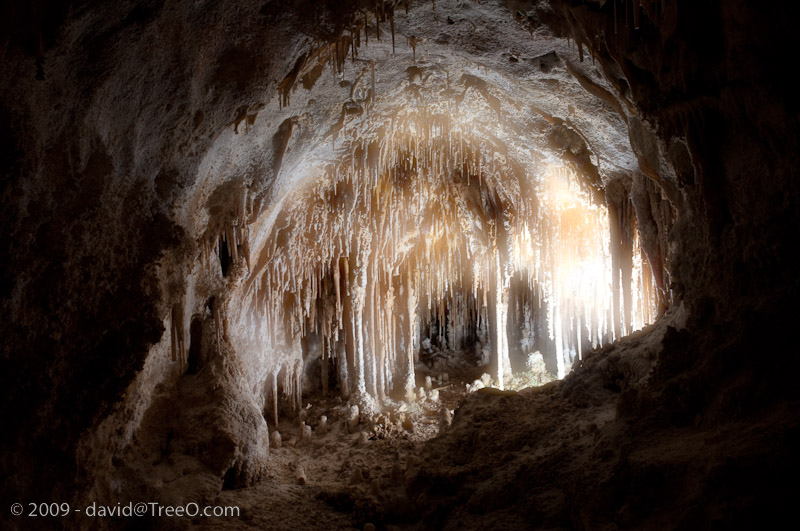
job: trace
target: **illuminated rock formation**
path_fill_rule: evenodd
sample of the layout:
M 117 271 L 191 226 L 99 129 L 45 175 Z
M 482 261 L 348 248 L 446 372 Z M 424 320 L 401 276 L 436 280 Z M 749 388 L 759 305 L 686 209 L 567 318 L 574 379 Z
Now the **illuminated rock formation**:
M 276 452 L 315 448 L 318 437 L 361 437 L 391 408 L 401 429 L 414 430 L 411 408 L 441 411 L 444 434 L 408 461 L 406 503 L 425 526 L 491 525 L 508 517 L 509 527 L 661 528 L 770 527 L 752 515 L 783 516 L 791 500 L 778 486 L 798 469 L 787 461 L 797 440 L 796 357 L 785 349 L 798 283 L 788 252 L 798 241 L 797 104 L 786 77 L 797 9 L 780 3 L 592 0 L 580 1 L 367 0 L 202 2 L 129 0 L 102 5 L 8 1 L 0 10 L 0 174 L 2 178 L 2 380 L 4 500 L 97 502 L 201 500 L 261 481 Z M 451 368 L 425 354 L 477 364 L 477 373 L 452 385 L 477 390 L 455 414 L 434 400 L 416 371 L 428 361 L 432 379 Z M 332 405 L 306 446 L 283 426 L 316 425 L 306 409 L 310 393 Z M 533 391 L 514 392 L 515 371 L 534 370 L 562 380 Z M 388 486 L 353 467 L 359 484 L 376 484 L 374 498 L 387 497 Z M 319 481 L 317 471 L 304 461 L 292 484 Z M 75 515 L 66 528 L 92 527 Z

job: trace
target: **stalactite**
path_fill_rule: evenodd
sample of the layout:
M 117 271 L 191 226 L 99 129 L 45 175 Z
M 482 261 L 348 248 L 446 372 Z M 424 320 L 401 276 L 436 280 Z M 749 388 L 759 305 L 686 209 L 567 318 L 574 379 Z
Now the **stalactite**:
M 179 362 L 181 369 L 186 365 L 185 337 L 184 318 L 184 309 L 183 304 L 177 304 L 172 307 L 171 314 L 172 362 Z
M 351 22 L 350 26 L 351 46 L 351 61 L 354 65 L 355 64 L 356 52 L 356 35 Z
M 412 401 L 413 397 L 416 379 L 415 374 L 414 343 L 413 339 L 416 334 L 417 294 L 414 284 L 413 274 L 409 268 L 406 272 L 405 279 L 405 289 L 407 305 L 407 330 L 408 334 L 406 338 L 406 372 L 404 380 L 404 387 L 407 399 Z
M 272 383 L 272 397 L 273 413 L 274 429 L 278 429 L 277 428 L 279 422 L 278 411 L 278 372 L 276 369 L 272 374 L 273 378 Z
M 380 13 L 377 6 L 378 2 L 376 1 L 375 13 L 376 25 L 376 37 L 380 42 Z
M 629 15 L 628 4 L 629 4 L 628 0 L 622 0 L 625 6 L 625 25 L 627 29 L 629 26 Z
M 507 295 L 507 291 L 505 287 L 504 274 L 500 259 L 500 255 L 495 243 L 493 252 L 494 258 L 494 264 L 490 264 L 493 270 L 495 290 L 494 300 L 495 310 L 495 323 L 496 331 L 494 335 L 497 342 L 495 349 L 496 353 L 496 357 L 495 361 L 497 370 L 496 375 L 496 379 L 499 389 L 504 389 L 504 381 L 506 374 L 509 370 L 509 360 L 507 334 L 507 324 L 506 320 L 508 312 Z
M 412 59 L 415 64 L 416 62 L 416 47 L 418 43 L 419 42 L 417 38 L 413 36 L 409 37 L 408 37 L 407 41 L 412 50 Z
M 389 16 L 391 34 L 392 38 L 392 53 L 394 56 L 395 52 L 395 28 L 394 15 L 392 11 Z
M 366 271 L 363 266 L 356 273 L 359 281 L 357 285 L 353 287 L 353 295 L 352 295 L 354 310 L 355 339 L 356 359 L 356 395 L 361 396 L 366 395 L 366 373 L 365 360 L 363 311 L 364 309 L 366 284 Z
M 295 362 L 293 374 L 294 380 L 294 389 L 293 402 L 295 410 L 299 410 L 302 406 L 302 386 L 303 362 L 301 358 Z
M 322 390 L 323 397 L 328 397 L 328 391 L 329 377 L 328 372 L 329 356 L 330 342 L 326 340 L 327 334 L 323 334 L 321 338 L 322 344 L 321 368 Z
M 411 398 L 415 390 L 415 365 L 421 335 L 436 334 L 440 345 L 456 352 L 474 341 L 491 350 L 498 386 L 504 386 L 510 373 L 511 330 L 530 329 L 524 336 L 531 352 L 547 344 L 556 351 L 559 377 L 567 374 L 572 358 L 583 354 L 583 343 L 602 344 L 609 337 L 619 337 L 618 324 L 628 331 L 651 320 L 656 297 L 644 278 L 635 231 L 635 216 L 628 203 L 626 212 L 610 203 L 606 210 L 595 205 L 590 188 L 570 169 L 549 167 L 532 176 L 518 170 L 508 154 L 475 139 L 473 132 L 442 115 L 398 111 L 380 138 L 349 139 L 340 162 L 328 166 L 324 178 L 294 206 L 288 206 L 279 231 L 258 273 L 263 301 L 253 306 L 265 312 L 267 344 L 280 349 L 313 330 L 322 335 L 323 385 L 327 386 L 327 364 L 334 360 L 341 393 L 382 400 L 395 383 Z M 284 392 L 298 408 L 301 401 L 301 367 L 291 364 Z M 234 248 L 246 241 L 245 227 L 235 226 L 223 238 Z M 621 253 L 624 232 L 631 253 Z M 511 288 L 512 277 L 527 287 Z
M 373 103 L 375 100 L 377 95 L 376 93 L 375 70 L 375 63 L 373 59 L 370 63 L 371 79 L 371 90 L 370 99 Z

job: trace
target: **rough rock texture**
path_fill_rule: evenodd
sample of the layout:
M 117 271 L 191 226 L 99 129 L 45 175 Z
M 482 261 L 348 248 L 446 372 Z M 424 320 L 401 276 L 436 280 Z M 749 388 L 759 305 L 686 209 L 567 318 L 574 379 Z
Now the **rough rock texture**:
M 787 49 L 782 39 L 790 33 L 782 5 L 764 9 L 742 2 L 715 4 L 645 2 L 637 31 L 629 14 L 626 28 L 622 3 L 616 3 L 617 33 L 614 29 L 613 2 L 551 2 L 553 9 L 539 12 L 555 31 L 583 43 L 608 72 L 624 73 L 627 91 L 641 113 L 627 124 L 642 172 L 660 183 L 682 214 L 672 230 L 675 247 L 671 274 L 689 315 L 683 327 L 665 318 L 653 329 L 594 353 L 566 380 L 517 397 L 472 397 L 456 412 L 453 431 L 430 443 L 409 489 L 428 526 L 437 528 L 480 527 L 481 523 L 499 528 L 686 529 L 736 529 L 777 526 L 791 517 L 792 490 L 785 487 L 799 471 L 794 449 L 800 433 L 797 412 L 797 360 L 786 347 L 798 284 L 786 259 L 797 234 L 797 171 L 784 155 L 797 150 L 797 103 L 781 80 L 780 68 Z M 676 180 L 666 180 L 658 168 L 665 163 L 674 167 Z
M 0 10 L 0 166 L 2 206 L 0 392 L 4 519 L 13 500 L 117 502 L 149 493 L 171 500 L 168 483 L 187 481 L 179 495 L 206 496 L 223 487 L 245 485 L 259 478 L 268 452 L 267 428 L 261 416 L 269 379 L 281 362 L 247 349 L 246 265 L 235 259 L 228 270 L 208 253 L 223 234 L 260 250 L 286 194 L 311 174 L 302 162 L 331 156 L 324 133 L 345 116 L 352 85 L 338 83 L 335 75 L 293 83 L 298 59 L 319 44 L 338 42 L 356 10 L 374 14 L 373 2 L 163 2 L 132 0 L 103 3 L 6 2 Z M 379 61 L 377 93 L 390 94 L 417 56 L 449 57 L 464 70 L 483 71 L 504 105 L 541 99 L 541 106 L 519 115 L 542 124 L 530 138 L 541 144 L 545 158 L 567 158 L 607 193 L 609 205 L 631 196 L 651 262 L 665 265 L 665 287 L 673 291 L 673 318 L 682 302 L 687 319 L 662 321 L 651 331 L 591 356 L 567 381 L 514 397 L 474 394 L 456 414 L 451 433 L 431 443 L 407 489 L 426 527 L 506 523 L 507 528 L 767 527 L 791 508 L 790 494 L 778 482 L 797 477 L 797 359 L 785 344 L 791 335 L 798 284 L 789 251 L 798 239 L 798 174 L 791 155 L 798 152 L 798 102 L 787 81 L 797 9 L 780 3 L 663 1 L 630 2 L 553 0 L 549 2 L 414 2 L 407 23 L 397 11 L 399 59 L 392 55 L 388 37 L 369 51 Z M 160 478 L 135 465 L 158 453 L 163 462 Z M 488 97 L 483 123 L 495 113 Z M 667 223 L 653 212 L 672 210 Z M 436 70 L 431 87 L 447 78 Z
M 428 444 L 408 483 L 408 493 L 422 515 L 422 527 L 436 529 L 743 529 L 778 526 L 791 515 L 792 491 L 786 488 L 798 471 L 796 464 L 788 467 L 791 448 L 797 443 L 798 425 L 789 421 L 792 406 L 782 403 L 757 411 L 740 411 L 734 416 L 715 408 L 714 419 L 697 419 L 695 411 L 679 411 L 681 398 L 653 392 L 662 384 L 645 379 L 658 356 L 681 355 L 683 334 L 662 321 L 659 328 L 624 339 L 613 348 L 599 351 L 584 362 L 584 367 L 563 381 L 510 396 L 471 394 L 456 413 L 452 430 Z M 736 386 L 727 385 L 721 394 L 735 393 Z
M 3 499 L 89 499 L 104 495 L 106 488 L 92 486 L 113 456 L 120 457 L 150 400 L 134 389 L 138 380 L 149 377 L 148 390 L 163 382 L 173 389 L 183 368 L 170 359 L 169 310 L 181 301 L 198 251 L 176 212 L 198 179 L 198 166 L 211 141 L 255 96 L 288 67 L 289 58 L 259 55 L 260 43 L 289 38 L 291 25 L 276 22 L 277 14 L 256 4 L 231 10 L 220 5 L 119 2 L 96 6 L 78 4 L 59 10 L 43 3 L 4 5 L 2 109 L 3 245 L 2 294 L 4 315 L 2 369 L 4 418 L 10 429 L 3 430 L 3 469 L 7 479 Z M 160 341 L 165 342 L 165 362 L 147 373 Z M 204 299 L 187 309 L 186 331 L 193 312 L 204 318 Z M 213 297 L 216 287 L 204 287 L 205 297 Z M 110 427 L 101 428 L 105 419 L 117 417 Z

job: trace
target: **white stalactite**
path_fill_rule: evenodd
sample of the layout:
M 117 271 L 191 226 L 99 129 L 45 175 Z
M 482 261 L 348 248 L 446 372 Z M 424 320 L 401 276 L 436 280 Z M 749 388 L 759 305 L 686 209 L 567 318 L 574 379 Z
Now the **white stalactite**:
M 532 351 L 549 341 L 548 351 L 555 350 L 558 377 L 566 375 L 572 354 L 582 357 L 583 342 L 598 345 L 615 335 L 615 326 L 641 327 L 654 317 L 657 294 L 640 251 L 632 211 L 615 218 L 594 202 L 592 190 L 567 168 L 544 167 L 521 173 L 511 157 L 450 118 L 407 110 L 397 112 L 382 137 L 358 136 L 358 131 L 340 134 L 341 160 L 326 167 L 323 177 L 284 209 L 284 221 L 275 226 L 267 248 L 249 265 L 257 282 L 255 313 L 264 312 L 264 344 L 293 353 L 294 338 L 315 331 L 322 334 L 323 361 L 335 362 L 342 394 L 367 395 L 379 400 L 396 384 L 410 397 L 416 392 L 414 367 L 421 331 L 435 320 L 439 337 L 454 351 L 466 346 L 467 339 L 480 340 L 479 351 L 488 345 L 488 320 L 497 327 L 495 353 L 498 385 L 502 388 L 510 373 L 509 329 L 526 328 L 524 347 Z M 239 221 L 221 234 L 235 261 L 241 252 L 248 261 L 247 230 Z M 298 407 L 301 400 L 302 366 L 289 359 L 283 391 Z M 618 232 L 631 236 L 630 283 L 620 286 L 620 258 L 625 258 L 611 236 Z M 214 316 L 221 331 L 226 320 L 215 306 Z M 528 285 L 511 289 L 511 278 Z M 625 225 L 610 231 L 611 221 Z M 493 312 L 485 307 L 493 297 Z M 549 333 L 537 334 L 542 324 Z
M 352 288 L 353 294 L 353 298 L 356 350 L 356 394 L 360 397 L 366 395 L 366 376 L 363 322 L 363 312 L 365 300 L 366 280 L 366 271 L 363 267 L 356 273 L 359 283 Z

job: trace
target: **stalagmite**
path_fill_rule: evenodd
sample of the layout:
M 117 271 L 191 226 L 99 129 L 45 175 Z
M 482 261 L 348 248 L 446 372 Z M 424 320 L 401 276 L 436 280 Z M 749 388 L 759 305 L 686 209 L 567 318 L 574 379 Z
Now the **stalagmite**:
M 312 430 L 311 426 L 306 425 L 305 421 L 301 421 L 300 426 L 300 441 L 307 444 L 311 442 L 312 436 Z
M 305 469 L 303 466 L 298 464 L 296 467 L 295 474 L 297 482 L 299 485 L 303 486 L 307 484 L 307 479 Z
M 348 433 L 354 433 L 356 430 L 360 422 L 359 409 L 357 405 L 352 405 L 349 410 L 347 420 L 346 422 Z
M 452 416 L 450 410 L 446 407 L 440 408 L 439 421 L 439 428 L 440 432 L 443 432 L 450 428 L 452 424 Z

